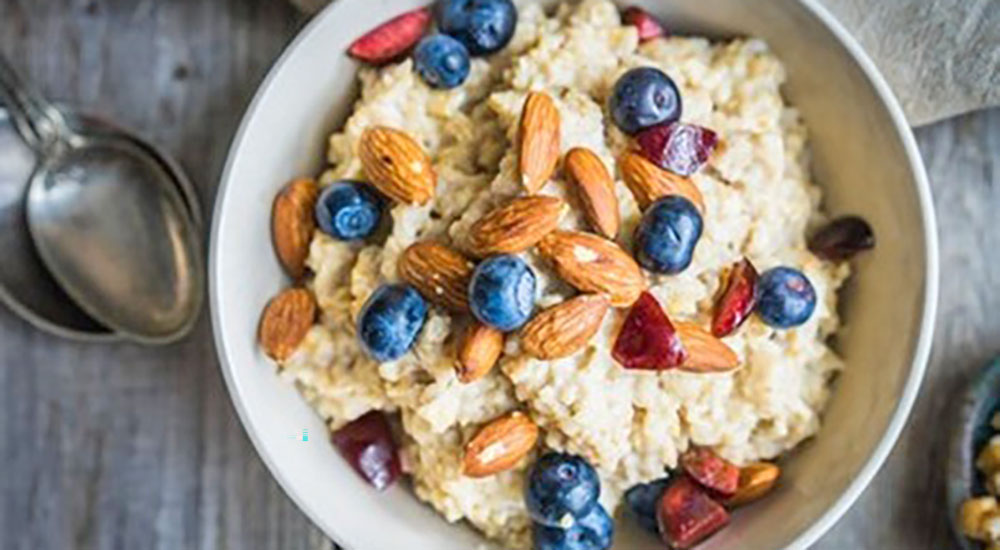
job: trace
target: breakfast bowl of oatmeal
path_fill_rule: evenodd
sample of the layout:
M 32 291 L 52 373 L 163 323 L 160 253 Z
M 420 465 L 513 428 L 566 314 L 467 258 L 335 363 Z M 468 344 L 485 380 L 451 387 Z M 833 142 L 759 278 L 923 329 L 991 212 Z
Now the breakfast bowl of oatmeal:
M 265 462 L 288 494 L 328 535 L 346 548 L 572 550 L 807 546 L 843 513 L 882 463 L 910 411 L 927 357 L 937 285 L 936 244 L 927 184 L 911 135 L 882 79 L 840 27 L 810 2 L 778 2 L 752 8 L 737 1 L 619 5 L 609 1 L 439 0 L 433 4 L 339 0 L 302 31 L 262 85 L 233 144 L 217 202 L 211 260 L 213 322 L 225 380 L 244 426 Z

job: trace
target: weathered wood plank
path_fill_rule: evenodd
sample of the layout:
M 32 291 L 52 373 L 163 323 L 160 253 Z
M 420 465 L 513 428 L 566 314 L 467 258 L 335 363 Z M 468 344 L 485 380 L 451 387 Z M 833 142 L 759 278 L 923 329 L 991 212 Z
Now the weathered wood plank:
M 16 550 L 59 548 L 110 549 L 334 548 L 279 489 L 253 451 L 229 403 L 215 359 L 207 318 L 202 320 L 191 339 L 153 353 L 136 345 L 92 346 L 59 341 L 38 333 L 0 308 L 0 454 L 4 473 L 0 478 L 0 548 Z M 0 2 L 0 48 L 48 94 L 142 131 L 180 159 L 200 189 L 207 214 L 231 135 L 258 81 L 303 20 L 280 0 L 133 0 L 4 0 Z M 940 215 L 943 269 L 940 327 L 928 379 L 907 430 L 886 466 L 853 510 L 818 544 L 817 548 L 927 549 L 950 547 L 943 501 L 942 459 L 951 396 L 972 371 L 1000 350 L 1000 292 L 1000 260 L 990 252 L 1000 248 L 1000 232 L 995 230 L 994 213 L 1000 209 L 1000 110 L 936 125 L 917 132 L 931 175 Z

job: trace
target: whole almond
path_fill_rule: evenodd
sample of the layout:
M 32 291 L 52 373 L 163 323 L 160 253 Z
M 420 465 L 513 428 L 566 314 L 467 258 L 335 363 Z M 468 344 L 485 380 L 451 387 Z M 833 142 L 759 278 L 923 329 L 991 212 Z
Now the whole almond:
M 429 157 L 417 142 L 405 132 L 382 126 L 366 128 L 362 135 L 359 144 L 359 155 L 365 175 L 376 188 L 385 195 L 399 202 L 407 204 L 424 204 L 434 196 L 436 179 Z
M 530 92 L 525 100 L 520 122 L 520 152 L 519 165 L 523 185 L 529 194 L 537 192 L 548 180 L 555 170 L 560 154 L 560 115 L 551 97 L 543 92 Z
M 272 209 L 272 237 L 275 250 L 282 265 L 288 274 L 294 278 L 299 278 L 305 273 L 305 263 L 308 256 L 310 243 L 315 229 L 315 206 L 319 193 L 319 188 L 314 180 L 307 178 L 301 178 L 292 181 L 282 189 L 276 197 Z
M 598 294 L 589 294 L 579 296 L 544 310 L 534 317 L 521 331 L 521 343 L 526 353 L 538 359 L 555 359 L 569 356 L 583 348 L 598 330 L 610 306 L 608 297 Z
M 780 467 L 772 463 L 764 462 L 757 462 L 745 466 L 740 470 L 739 483 L 736 493 L 725 502 L 729 505 L 734 506 L 743 505 L 761 498 L 771 491 L 780 475 Z
M 532 247 L 557 227 L 568 207 L 561 198 L 546 196 L 529 196 L 516 198 L 506 204 L 487 213 L 470 228 L 468 239 L 469 252 L 478 257 L 483 257 L 494 254 L 517 253 Z
M 618 164 L 623 178 L 636 200 L 640 208 L 644 210 L 654 201 L 664 196 L 671 195 L 680 195 L 691 201 L 700 211 L 704 211 L 704 200 L 702 194 L 696 185 L 690 179 L 672 173 L 660 168 L 635 151 L 626 151 L 618 158 Z
M 612 306 L 622 307 L 631 305 L 646 287 L 646 282 L 641 270 L 633 258 L 615 243 L 600 236 L 582 232 L 554 231 L 544 238 L 539 244 L 538 250 L 541 255 L 553 263 L 556 271 L 567 283 L 584 292 L 590 292 L 608 295 Z
M 686 359 L 680 368 L 685 371 L 702 373 L 709 372 L 723 372 L 735 369 L 739 364 L 739 359 L 735 352 L 719 339 L 714 336 L 708 331 L 693 323 L 678 322 L 674 324 L 681 343 L 688 354 Z
M 469 310 L 467 298 L 469 280 L 474 268 L 473 264 L 460 253 L 444 245 L 429 241 L 422 241 L 410 245 L 399 258 L 398 267 L 400 277 L 418 290 L 427 300 L 455 312 L 464 312 Z
M 469 383 L 477 380 L 489 373 L 502 353 L 504 342 L 504 336 L 503 332 L 478 322 L 473 322 L 466 329 L 458 345 L 456 370 L 459 380 L 464 383 Z
M 493 420 L 486 425 L 466 444 L 463 462 L 463 475 L 476 478 L 485 477 L 512 468 L 533 449 L 538 437 L 538 428 L 526 414 L 516 411 Z
M 620 224 L 618 200 L 614 192 L 614 182 L 609 172 L 599 157 L 589 149 L 578 147 L 567 152 L 564 163 L 568 178 L 574 185 L 579 200 L 590 223 L 597 232 L 611 239 L 616 237 Z
M 308 290 L 300 288 L 289 288 L 273 298 L 264 309 L 259 329 L 259 342 L 265 353 L 275 360 L 284 360 L 291 356 L 314 324 L 317 309 L 314 297 Z

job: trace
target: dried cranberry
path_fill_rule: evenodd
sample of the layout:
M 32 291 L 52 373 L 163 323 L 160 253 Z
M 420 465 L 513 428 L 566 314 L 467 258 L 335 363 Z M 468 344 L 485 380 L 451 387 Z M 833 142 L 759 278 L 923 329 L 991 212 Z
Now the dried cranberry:
M 359 60 L 374 64 L 381 64 L 395 59 L 415 45 L 420 39 L 429 25 L 432 15 L 429 8 L 420 8 L 415 10 L 402 14 L 374 28 L 358 39 L 349 46 L 348 53 Z
M 636 27 L 640 42 L 644 42 L 656 38 L 664 36 L 667 34 L 665 29 L 658 19 L 642 8 L 637 6 L 632 6 L 625 9 L 622 13 L 622 19 L 623 23 Z
M 728 524 L 729 514 L 721 504 L 717 502 L 702 489 L 687 477 L 681 477 L 665 490 L 658 505 L 657 518 L 662 539 L 673 549 L 688 549 L 710 536 Z
M 835 261 L 841 261 L 849 259 L 859 252 L 873 248 L 875 244 L 875 236 L 869 224 L 863 219 L 857 216 L 845 216 L 832 221 L 815 233 L 808 243 L 809 249 L 818 256 L 825 259 Z
M 694 447 L 683 454 L 680 461 L 682 467 L 687 474 L 701 485 L 715 494 L 725 497 L 733 496 L 738 488 L 740 471 L 739 467 L 722 458 L 709 448 L 701 447 Z
M 644 157 L 660 167 L 685 177 L 693 174 L 708 161 L 718 142 L 718 136 L 714 131 L 696 125 L 675 122 L 647 128 L 636 135 L 636 142 Z
M 758 273 L 754 267 L 748 259 L 744 259 L 733 267 L 726 287 L 715 305 L 712 322 L 712 331 L 713 335 L 720 338 L 733 333 L 751 314 L 756 304 L 757 292 Z
M 627 369 L 661 370 L 678 367 L 686 360 L 687 354 L 683 347 L 674 327 L 654 296 L 644 291 L 630 309 L 615 342 L 612 352 L 614 359 Z
M 397 449 L 387 420 L 384 414 L 378 411 L 371 411 L 349 423 L 332 434 L 332 440 L 342 455 L 362 477 L 378 490 L 382 490 L 390 485 L 399 477 L 401 470 Z

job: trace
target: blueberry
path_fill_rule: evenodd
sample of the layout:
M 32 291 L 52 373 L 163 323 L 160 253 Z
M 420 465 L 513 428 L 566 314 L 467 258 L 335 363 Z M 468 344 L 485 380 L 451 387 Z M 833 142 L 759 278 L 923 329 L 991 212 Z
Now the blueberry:
M 474 271 L 469 286 L 469 301 L 472 312 L 480 321 L 497 329 L 506 332 L 514 330 L 525 324 L 533 313 L 534 307 L 536 279 L 533 270 L 521 259 L 512 255 L 498 255 L 481 262 Z
M 449 89 L 461 85 L 466 79 L 470 70 L 470 64 L 469 53 L 463 44 L 450 36 L 440 34 L 435 34 L 423 38 L 418 44 L 413 54 L 415 67 L 418 73 L 429 86 L 436 88 Z
M 698 210 L 691 201 L 678 195 L 669 195 L 654 202 L 645 212 L 635 233 L 636 258 L 639 264 L 652 272 L 672 274 L 680 273 L 690 265 L 695 247 L 701 236 L 703 228 L 703 220 Z
M 353 181 L 339 181 L 325 187 L 316 204 L 315 213 L 317 224 L 322 231 L 339 240 L 358 240 L 369 236 L 378 226 L 381 218 L 382 200 L 366 183 Z
M 610 100 L 610 111 L 615 124 L 624 132 L 631 135 L 654 125 L 674 122 L 681 117 L 682 103 L 679 91 L 672 79 L 660 70 L 650 67 L 642 67 L 629 70 L 615 84 Z
M 809 279 L 801 271 L 788 267 L 776 267 L 762 274 L 758 284 L 758 293 L 757 311 L 765 323 L 776 328 L 791 328 L 805 323 L 813 313 L 816 305 L 816 293 Z
M 370 296 L 360 312 L 357 325 L 361 347 L 374 359 L 381 362 L 394 360 L 405 354 L 413 345 L 424 323 L 428 308 L 426 302 L 416 290 L 407 285 L 394 284 L 381 286 Z
M 567 528 L 548 526 L 536 523 L 533 527 L 534 550 L 604 550 L 611 547 L 614 531 L 613 521 L 602 505 L 598 504 L 591 508 L 587 514 L 575 520 L 572 525 Z
M 670 482 L 669 476 L 646 483 L 641 483 L 633 486 L 625 492 L 624 499 L 629 509 L 643 528 L 654 533 L 658 532 L 657 519 L 657 509 L 660 497 Z
M 438 25 L 442 32 L 452 36 L 462 43 L 472 55 L 481 55 L 493 53 L 507 45 L 514 33 L 517 20 L 517 10 L 511 0 L 441 0 L 438 5 L 437 16 Z
M 553 452 L 543 456 L 532 467 L 526 489 L 525 500 L 528 511 L 534 522 L 552 527 L 565 527 L 570 519 L 583 517 L 595 506 L 600 490 L 600 481 L 594 468 L 581 456 Z

